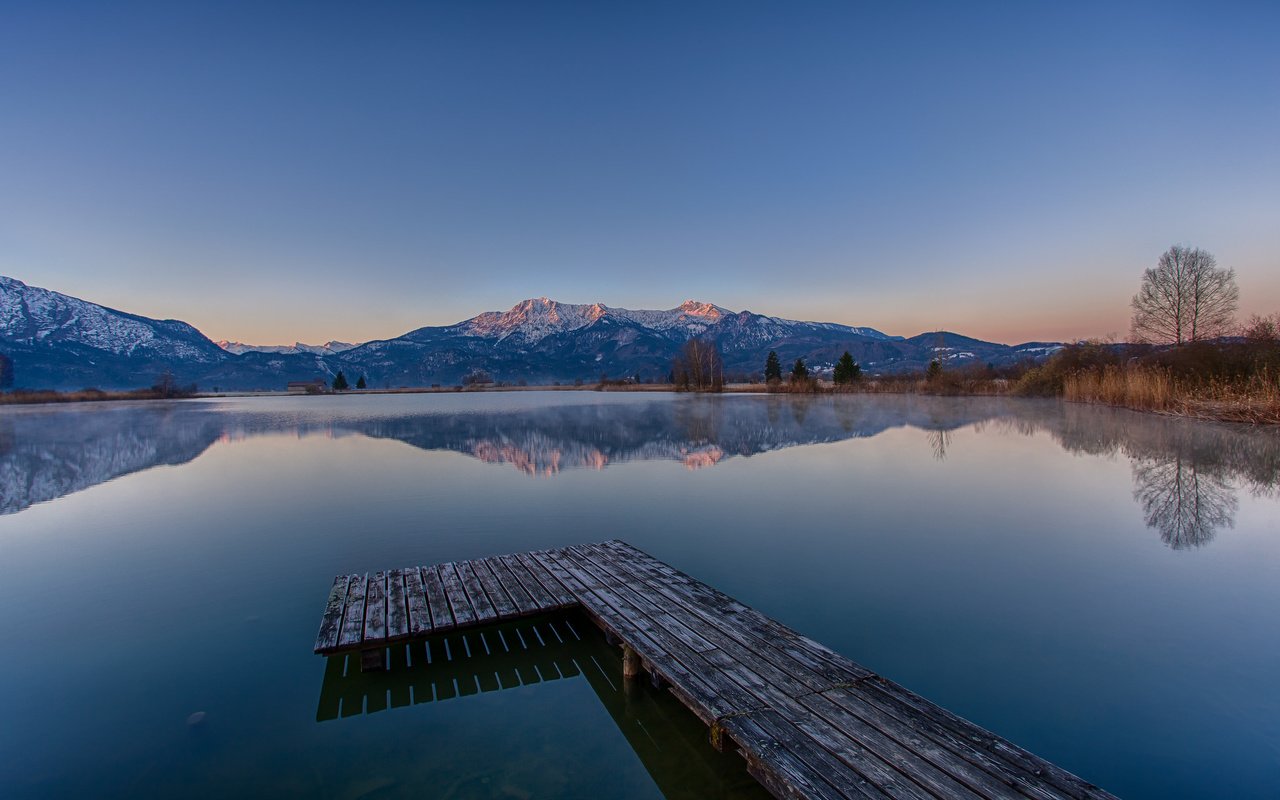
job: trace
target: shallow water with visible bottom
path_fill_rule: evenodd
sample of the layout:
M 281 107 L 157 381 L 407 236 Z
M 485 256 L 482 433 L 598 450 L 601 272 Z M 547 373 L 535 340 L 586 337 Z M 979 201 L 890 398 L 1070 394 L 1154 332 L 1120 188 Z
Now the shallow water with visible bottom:
M 573 615 L 530 621 L 531 628 L 405 651 L 399 669 L 373 677 L 310 650 L 333 575 L 621 538 L 1124 798 L 1276 797 L 1280 774 L 1280 439 L 1275 432 L 1047 401 L 880 396 L 792 397 L 525 392 L 430 395 L 247 398 L 0 410 L 0 796 L 31 797 L 629 798 L 762 797 L 738 759 L 705 746 L 706 729 L 665 692 L 622 686 L 617 653 Z

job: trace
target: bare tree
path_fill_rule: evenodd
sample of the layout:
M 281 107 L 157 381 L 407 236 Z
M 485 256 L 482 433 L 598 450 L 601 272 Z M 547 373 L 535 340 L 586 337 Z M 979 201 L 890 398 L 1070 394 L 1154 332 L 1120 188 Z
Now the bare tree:
M 1214 257 L 1208 252 L 1175 244 L 1160 257 L 1157 266 L 1146 270 L 1139 292 L 1132 299 L 1131 339 L 1136 342 L 1184 344 L 1228 334 L 1232 328 L 1239 295 L 1235 280 L 1234 270 L 1218 268 Z
M 685 343 L 673 366 L 674 382 L 681 388 L 702 392 L 719 392 L 723 387 L 724 379 L 723 362 L 718 345 L 715 341 L 699 339 L 691 339 Z

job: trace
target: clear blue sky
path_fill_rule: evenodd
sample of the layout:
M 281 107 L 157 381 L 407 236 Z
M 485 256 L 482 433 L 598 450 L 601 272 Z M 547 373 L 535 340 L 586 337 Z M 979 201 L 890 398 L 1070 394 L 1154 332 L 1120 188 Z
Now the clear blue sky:
M 1140 272 L 1175 241 L 1205 247 L 1238 272 L 1245 312 L 1280 312 L 1280 3 L 752 3 L 85 3 L 39 2 L 0 2 L 0 273 L 134 312 L 189 320 L 211 336 L 263 343 L 388 337 L 425 324 L 445 324 L 539 294 L 570 302 L 668 308 L 689 297 L 777 315 L 869 325 L 906 335 L 942 327 L 1004 341 L 1123 333 Z

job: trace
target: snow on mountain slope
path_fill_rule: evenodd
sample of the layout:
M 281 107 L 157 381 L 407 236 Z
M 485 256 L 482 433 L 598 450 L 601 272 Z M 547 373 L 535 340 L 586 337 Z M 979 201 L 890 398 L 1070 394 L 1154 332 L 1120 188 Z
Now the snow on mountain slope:
M 677 333 L 684 337 L 701 335 L 709 329 L 733 317 L 746 317 L 755 322 L 769 326 L 773 335 L 785 335 L 798 329 L 835 331 L 886 340 L 902 338 L 888 336 L 872 328 L 857 328 L 831 323 L 813 323 L 752 314 L 748 312 L 734 312 L 714 304 L 689 300 L 670 310 L 635 310 L 609 307 L 602 304 L 567 304 L 543 297 L 521 301 L 506 312 L 485 312 L 454 327 L 464 335 L 496 339 L 500 341 L 511 340 L 528 345 L 535 344 L 550 336 L 579 330 L 602 320 L 624 321 L 648 330 L 663 333 Z
M 170 358 L 207 363 L 219 360 L 222 351 L 191 325 L 177 320 L 155 320 L 118 311 L 56 292 L 28 285 L 16 279 L 0 276 L 0 339 L 31 346 L 50 346 L 67 343 L 87 346 L 119 355 Z
M 320 345 L 313 345 L 297 342 L 291 345 L 253 345 L 235 341 L 221 340 L 215 343 L 222 349 L 234 354 L 239 355 L 249 352 L 255 352 L 281 354 L 295 354 L 308 353 L 316 355 L 334 355 L 357 347 L 360 343 L 349 343 L 333 340 Z

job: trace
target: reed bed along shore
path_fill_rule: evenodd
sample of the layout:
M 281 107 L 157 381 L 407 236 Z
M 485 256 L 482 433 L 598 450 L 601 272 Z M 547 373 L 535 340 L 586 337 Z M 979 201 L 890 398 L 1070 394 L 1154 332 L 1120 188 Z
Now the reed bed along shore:
M 1140 367 L 1111 367 L 1069 375 L 1064 379 L 1063 398 L 1070 401 L 1096 403 L 1181 416 L 1259 424 L 1280 424 L 1280 379 L 1264 371 L 1242 380 L 1213 379 L 1202 381 L 1179 380 L 1165 368 Z
M 137 400 L 172 399 L 180 395 L 165 394 L 151 389 L 127 391 L 107 391 L 92 388 L 74 391 L 34 390 L 22 390 L 0 393 L 0 405 L 18 405 L 60 403 Z

